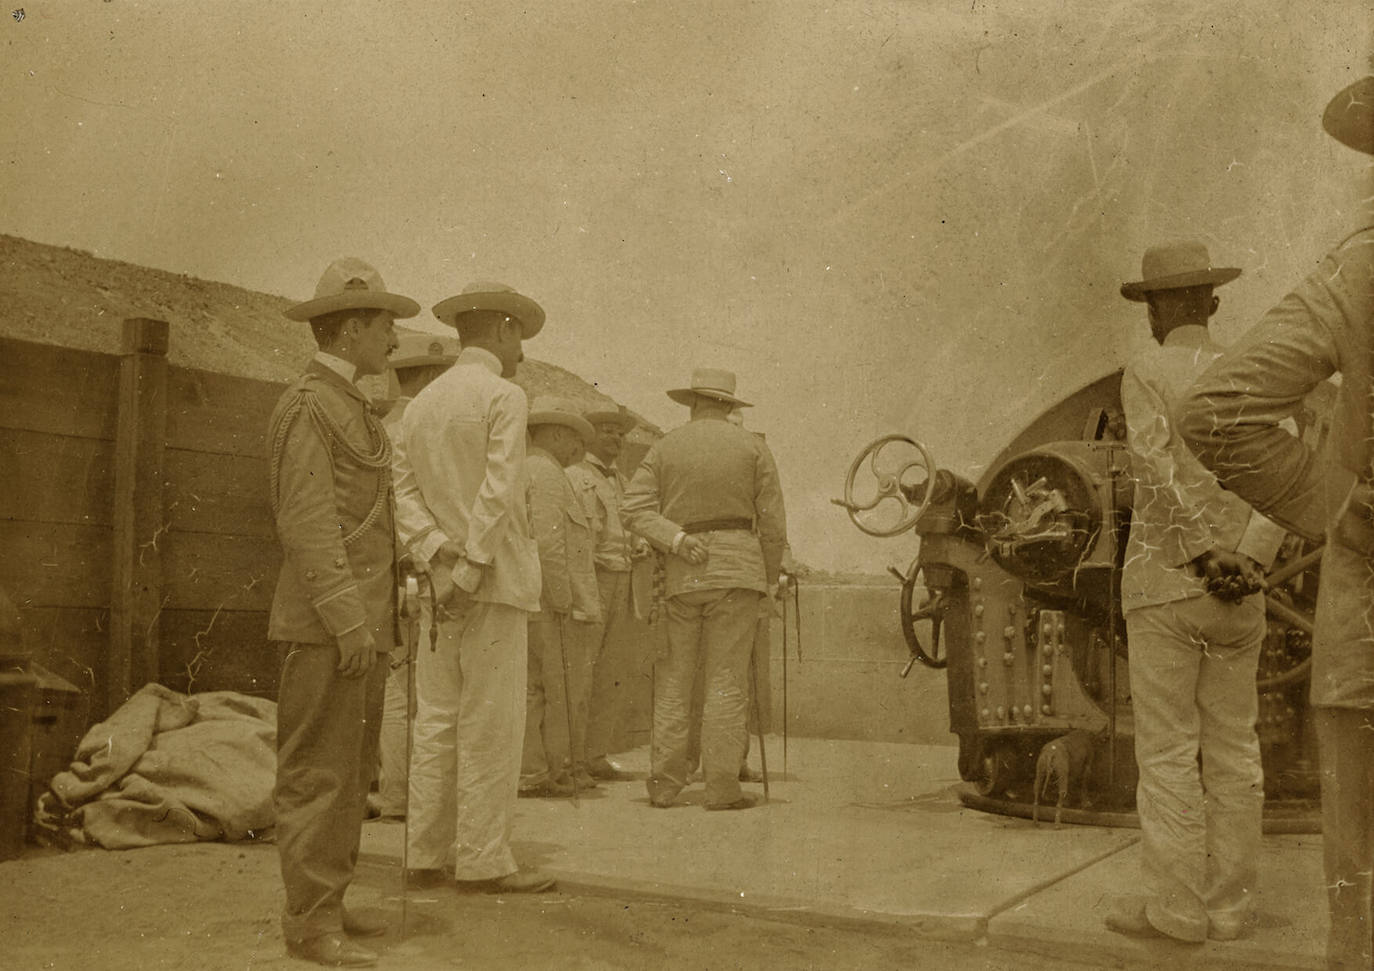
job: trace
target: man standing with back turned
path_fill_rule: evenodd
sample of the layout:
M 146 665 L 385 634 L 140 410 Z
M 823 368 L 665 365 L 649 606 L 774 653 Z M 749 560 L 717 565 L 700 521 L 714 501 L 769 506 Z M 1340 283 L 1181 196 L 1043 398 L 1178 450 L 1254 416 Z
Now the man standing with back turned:
M 374 772 L 387 666 L 376 659 L 396 642 L 396 567 L 389 441 L 365 396 L 354 383 L 358 377 L 383 373 L 396 342 L 393 319 L 419 313 L 415 301 L 386 292 L 380 275 L 363 261 L 346 257 L 331 264 L 320 279 L 315 298 L 285 311 L 289 319 L 309 321 L 320 350 L 303 375 L 283 394 L 272 417 L 268 440 L 271 451 L 269 494 L 284 555 L 270 615 L 269 638 L 286 646 L 278 697 L 278 766 L 275 792 L 276 834 L 287 897 L 282 929 L 290 955 L 332 966 L 371 966 L 377 954 L 350 941 L 349 936 L 379 936 L 386 927 L 349 913 L 342 904 L 356 862 L 367 793 Z
M 455 364 L 417 395 L 403 415 L 395 462 L 398 533 L 417 568 L 428 574 L 428 589 L 421 593 L 422 616 L 434 622 L 428 592 L 438 610 L 436 646 L 421 645 L 415 671 L 417 702 L 409 791 L 407 883 L 421 888 L 453 883 L 444 871 L 452 859 L 457 889 L 492 893 L 537 892 L 553 888 L 551 877 L 518 869 L 509 845 L 519 777 L 525 713 L 528 613 L 539 608 L 541 567 L 527 517 L 525 476 L 527 401 L 524 392 L 510 380 L 523 357 L 522 341 L 534 337 L 544 325 L 544 312 L 536 302 L 499 283 L 480 283 L 435 305 L 434 316 L 457 329 L 462 349 Z
M 1368 969 L 1374 965 L 1374 916 L 1371 912 L 1371 871 L 1374 867 L 1374 444 L 1371 357 L 1374 345 L 1374 220 L 1364 211 L 1361 228 L 1332 250 L 1309 277 L 1269 311 L 1246 336 L 1203 374 L 1182 406 L 1182 429 L 1187 441 L 1227 487 L 1296 532 L 1314 539 L 1326 533 L 1312 651 L 1311 696 L 1320 748 L 1323 830 L 1330 927 L 1326 960 L 1331 969 Z M 1367 76 L 1336 94 L 1323 113 L 1323 128 L 1343 145 L 1374 156 L 1374 76 Z M 1309 391 L 1338 371 L 1342 376 L 1332 421 L 1326 462 L 1279 424 L 1296 412 Z M 1362 173 L 1361 198 L 1374 201 L 1374 169 L 1367 161 Z
M 1135 491 L 1121 593 L 1127 631 L 1139 782 L 1137 792 L 1146 898 L 1129 898 L 1106 922 L 1111 929 L 1128 934 L 1161 935 L 1188 942 L 1236 938 L 1244 932 L 1257 883 L 1256 860 L 1260 851 L 1263 778 L 1256 725 L 1258 702 L 1255 680 L 1266 624 L 1261 578 L 1283 539 L 1283 531 L 1224 490 L 1188 450 L 1176 429 L 1176 405 L 1198 374 L 1221 353 L 1206 329 L 1220 302 L 1213 289 L 1239 276 L 1239 269 L 1213 267 L 1203 243 L 1190 241 L 1152 247 L 1143 255 L 1143 280 L 1121 286 L 1123 297 L 1146 303 L 1152 335 L 1159 345 L 1131 361 L 1122 377 L 1122 397 Z
M 628 528 L 667 553 L 666 578 L 668 655 L 656 665 L 649 796 L 653 807 L 669 808 L 687 782 L 687 750 L 691 692 L 701 655 L 706 694 L 702 723 L 702 759 L 707 809 L 745 809 L 755 804 L 752 798 L 741 794 L 739 772 L 746 745 L 747 675 L 761 599 L 777 585 L 786 533 L 782 496 L 773 456 L 760 438 L 726 420 L 732 408 L 749 405 L 735 396 L 735 375 L 728 371 L 700 367 L 693 374 L 690 387 L 668 391 L 670 398 L 691 408 L 691 420 L 653 444 L 626 491 L 624 510 Z

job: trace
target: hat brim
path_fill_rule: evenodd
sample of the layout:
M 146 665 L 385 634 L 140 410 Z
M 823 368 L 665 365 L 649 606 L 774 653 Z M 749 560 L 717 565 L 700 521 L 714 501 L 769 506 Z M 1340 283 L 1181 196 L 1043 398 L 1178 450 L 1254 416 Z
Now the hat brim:
M 435 317 L 445 324 L 456 327 L 455 318 L 462 313 L 486 310 L 501 312 L 518 320 L 521 325 L 522 339 L 531 339 L 540 332 L 545 321 L 545 313 L 537 302 L 518 293 L 502 291 L 483 291 L 463 294 L 447 298 L 434 305 L 432 311 Z
M 400 358 L 388 359 L 388 368 L 392 370 L 402 370 L 408 368 L 437 365 L 446 366 L 453 364 L 456 360 L 456 355 L 417 355 Z
M 397 318 L 415 317 L 420 311 L 420 305 L 412 299 L 383 291 L 351 290 L 342 293 L 316 298 L 296 305 L 283 312 L 289 320 L 307 321 L 319 316 L 337 311 L 355 309 L 367 309 L 387 311 Z
M 586 444 L 590 444 L 596 437 L 596 432 L 592 424 L 583 417 L 559 411 L 536 411 L 529 414 L 527 420 L 527 427 L 532 428 L 542 425 L 556 424 L 569 427 L 576 431 Z
M 601 412 L 586 412 L 583 417 L 594 426 L 601 424 L 613 424 L 626 431 L 632 430 L 638 423 L 632 416 L 616 411 L 605 411 Z
M 1325 131 L 1344 145 L 1364 153 L 1374 155 L 1374 76 L 1367 76 L 1341 90 L 1328 104 L 1323 115 L 1322 124 Z
M 1159 277 L 1150 280 L 1133 282 L 1122 284 L 1120 288 L 1121 295 L 1129 300 L 1143 302 L 1148 292 L 1204 285 L 1220 286 L 1233 280 L 1243 273 L 1239 268 L 1210 268 L 1210 269 Z
M 725 402 L 740 407 L 752 407 L 752 404 L 722 391 L 707 389 L 677 388 L 669 390 L 665 393 L 674 401 L 685 406 L 690 406 L 694 403 L 694 399 L 699 396 L 706 397 Z

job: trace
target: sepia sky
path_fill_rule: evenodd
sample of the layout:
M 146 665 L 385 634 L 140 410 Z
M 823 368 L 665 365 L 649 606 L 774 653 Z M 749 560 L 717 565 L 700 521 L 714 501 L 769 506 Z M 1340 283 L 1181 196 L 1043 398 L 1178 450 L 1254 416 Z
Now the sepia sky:
M 1201 236 L 1218 263 L 1247 270 L 1221 293 L 1220 335 L 1234 338 L 1345 234 L 1359 226 L 1365 159 L 1323 136 L 1318 119 L 1329 96 L 1369 70 L 1371 15 L 1368 0 L 1216 2 L 906 2 L 446 2 L 9 0 L 26 15 L 1 19 L 0 232 L 304 300 L 327 261 L 349 253 L 375 262 L 391 287 L 429 306 L 475 279 L 506 281 L 541 301 L 550 322 L 526 353 L 570 368 L 666 428 L 686 418 L 661 392 L 686 383 L 693 364 L 730 367 L 780 462 L 798 557 L 817 567 L 875 572 L 910 555 L 909 541 L 864 538 L 829 504 L 856 450 L 877 434 L 903 430 L 927 441 L 939 462 L 972 477 L 1039 408 L 1117 366 L 1147 333 L 1142 310 L 1117 295 L 1151 241 Z

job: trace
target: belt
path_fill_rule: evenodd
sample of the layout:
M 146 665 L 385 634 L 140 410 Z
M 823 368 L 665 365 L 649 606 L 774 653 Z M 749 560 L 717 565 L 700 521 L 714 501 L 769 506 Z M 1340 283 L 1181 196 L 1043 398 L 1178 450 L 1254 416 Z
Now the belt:
M 708 520 L 682 525 L 682 531 L 687 534 L 693 534 L 713 531 L 734 530 L 752 531 L 754 527 L 754 520 L 747 518 L 724 518 L 720 519 Z

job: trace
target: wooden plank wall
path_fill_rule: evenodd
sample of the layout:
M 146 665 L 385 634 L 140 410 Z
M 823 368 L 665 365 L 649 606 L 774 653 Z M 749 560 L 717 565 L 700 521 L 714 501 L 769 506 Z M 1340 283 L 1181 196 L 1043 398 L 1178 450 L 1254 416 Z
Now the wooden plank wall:
M 284 385 L 186 368 L 169 368 L 163 502 L 166 531 L 161 539 L 163 586 L 160 625 L 160 681 L 181 691 L 226 690 L 275 697 L 280 658 L 266 639 L 267 616 L 281 560 L 268 499 L 267 424 Z
M 121 357 L 0 338 L 0 556 L 0 582 L 20 609 L 28 648 L 40 663 L 90 693 L 92 721 L 104 718 L 112 706 L 110 657 L 116 442 L 119 421 Z M 179 690 L 232 690 L 275 697 L 279 660 L 266 638 L 267 612 L 280 561 L 267 500 L 266 425 L 283 385 L 179 367 L 167 367 L 161 518 L 142 556 L 157 554 L 161 584 L 151 624 L 158 681 Z

